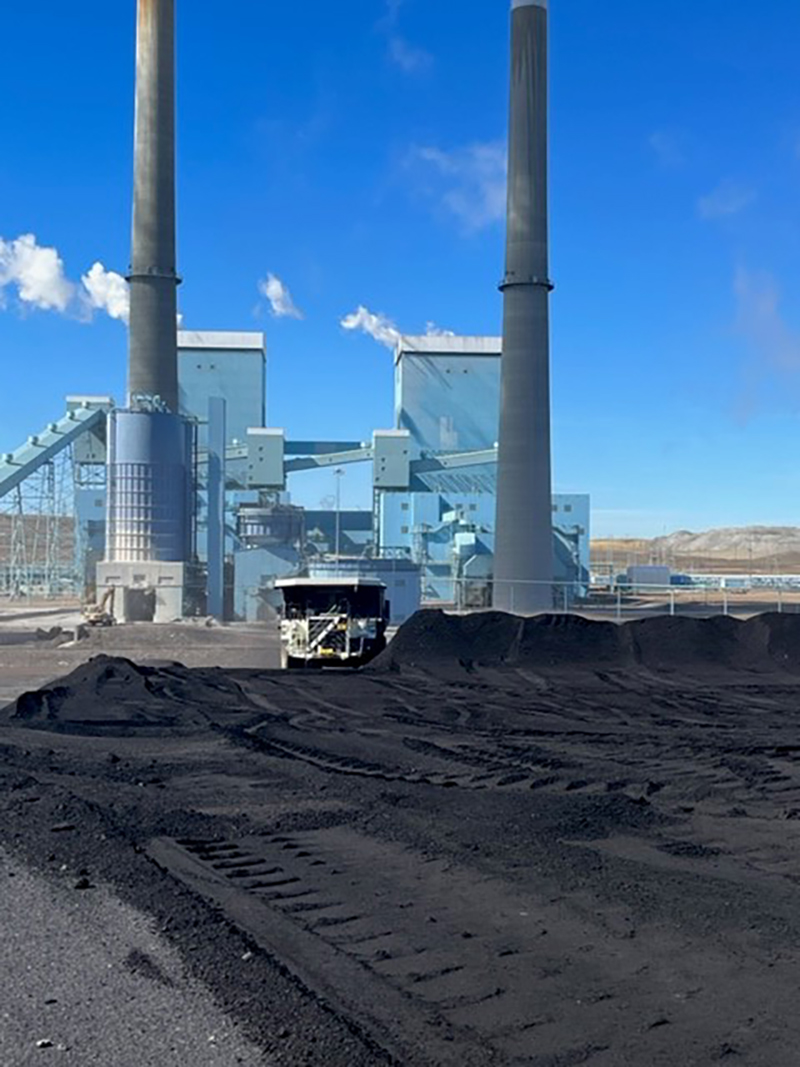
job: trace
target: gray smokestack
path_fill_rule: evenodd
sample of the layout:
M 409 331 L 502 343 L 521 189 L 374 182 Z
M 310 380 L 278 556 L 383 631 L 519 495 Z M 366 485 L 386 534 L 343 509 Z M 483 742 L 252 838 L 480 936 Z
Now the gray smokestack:
M 171 411 L 178 412 L 176 296 L 175 173 L 175 23 L 174 0 L 138 0 L 134 197 L 131 269 L 129 278 L 131 291 L 128 392 L 130 401 L 135 396 L 159 397 Z
M 512 0 L 512 37 L 506 273 L 501 289 L 504 295 L 504 317 L 496 531 L 494 604 L 498 608 L 527 614 L 552 607 L 553 553 L 549 357 L 549 295 L 553 287 L 549 279 L 548 232 L 548 0 Z

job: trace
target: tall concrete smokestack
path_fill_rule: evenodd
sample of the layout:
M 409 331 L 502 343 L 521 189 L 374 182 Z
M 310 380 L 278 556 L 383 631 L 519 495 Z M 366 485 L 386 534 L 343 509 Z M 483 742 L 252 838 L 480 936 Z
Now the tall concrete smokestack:
M 178 412 L 176 293 L 175 152 L 175 0 L 138 0 L 134 190 L 131 272 L 130 270 L 129 404 L 135 396 L 158 397 L 171 412 Z
M 549 295 L 553 287 L 549 278 L 548 221 L 548 0 L 512 0 L 512 37 L 506 273 L 501 289 L 504 295 L 502 390 L 498 465 L 494 605 L 501 610 L 531 613 L 552 608 L 553 552 L 549 356 Z
M 106 557 L 97 567 L 98 590 L 115 589 L 114 611 L 119 621 L 172 622 L 187 610 L 192 548 L 192 428 L 180 415 L 177 367 L 175 176 L 175 0 L 138 0 L 134 189 L 131 271 L 129 277 L 131 302 L 129 352 L 128 410 L 111 411 L 108 430 Z

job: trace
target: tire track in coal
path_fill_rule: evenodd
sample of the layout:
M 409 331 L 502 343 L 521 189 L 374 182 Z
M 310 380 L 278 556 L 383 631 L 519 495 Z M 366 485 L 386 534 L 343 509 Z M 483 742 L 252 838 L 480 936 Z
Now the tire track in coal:
M 157 839 L 151 842 L 147 852 L 161 867 L 221 908 L 227 916 L 340 1014 L 350 1019 L 406 1067 L 482 1067 L 502 1062 L 490 1045 L 468 1026 L 452 1026 L 434 999 L 410 994 L 412 983 L 387 980 L 379 966 L 406 953 L 409 930 L 399 937 L 396 923 L 390 928 L 364 904 L 365 894 L 353 899 L 353 866 L 320 848 L 320 834 L 300 834 L 289 838 L 276 836 L 268 840 L 222 841 Z M 260 870 L 278 868 L 278 874 L 265 885 Z M 462 968 L 449 967 L 430 980 L 457 975 Z
M 579 950 L 589 933 L 573 929 L 568 946 L 561 943 L 556 933 L 559 905 L 532 907 L 530 896 L 518 896 L 518 890 L 442 858 L 434 858 L 403 845 L 367 836 L 350 827 L 223 841 L 160 839 L 150 844 L 150 855 L 175 876 L 219 905 L 235 923 L 282 961 L 305 984 L 355 1022 L 405 1064 L 484 1066 L 508 1062 L 508 1043 L 522 1043 L 541 1014 L 540 996 L 546 995 L 548 1004 L 560 1004 L 559 1016 L 581 1010 L 559 993 L 575 967 L 586 969 Z M 260 871 L 275 868 L 276 891 L 264 891 Z M 595 977 L 581 979 L 592 989 L 602 970 Z
M 483 790 L 488 789 L 549 789 L 560 785 L 566 793 L 587 790 L 598 785 L 594 779 L 575 778 L 571 779 L 556 774 L 539 772 L 567 766 L 563 761 L 547 758 L 534 762 L 521 760 L 497 759 L 494 754 L 478 750 L 461 758 L 454 753 L 444 754 L 446 750 L 437 751 L 436 757 L 446 763 L 474 769 L 460 774 L 452 770 L 432 771 L 413 771 L 387 767 L 352 756 L 342 756 L 293 742 L 258 736 L 257 729 L 246 731 L 250 743 L 266 754 L 286 759 L 295 759 L 327 772 L 382 781 L 451 789 Z M 408 747 L 414 751 L 416 740 L 412 738 Z M 605 788 L 608 783 L 600 783 L 598 787 Z

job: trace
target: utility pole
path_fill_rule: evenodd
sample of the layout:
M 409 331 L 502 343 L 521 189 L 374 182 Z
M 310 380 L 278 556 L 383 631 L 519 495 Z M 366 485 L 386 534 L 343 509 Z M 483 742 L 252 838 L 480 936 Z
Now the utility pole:
M 345 473 L 343 469 L 337 468 L 334 473 L 336 478 L 336 519 L 335 542 L 335 552 L 337 567 L 337 575 L 339 571 L 341 527 L 341 480 Z

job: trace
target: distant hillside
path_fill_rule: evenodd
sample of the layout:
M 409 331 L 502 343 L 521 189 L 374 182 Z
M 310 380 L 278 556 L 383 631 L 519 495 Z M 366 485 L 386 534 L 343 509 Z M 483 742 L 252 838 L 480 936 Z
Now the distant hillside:
M 800 573 L 800 527 L 782 527 L 751 526 L 747 527 L 719 528 L 701 532 L 681 531 L 649 540 L 621 539 L 596 540 L 592 542 L 592 559 L 595 564 L 613 564 L 618 567 L 639 563 L 662 563 L 672 565 L 674 569 L 707 571 L 720 570 L 743 572 L 755 569 L 766 572 Z
M 800 553 L 800 527 L 776 527 L 752 526 L 737 528 L 720 528 L 698 533 L 679 531 L 668 536 L 654 539 L 651 543 L 654 551 L 685 555 L 719 556 L 726 559 L 740 557 L 764 558 L 791 553 Z

